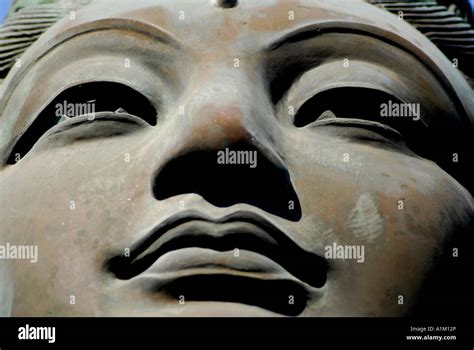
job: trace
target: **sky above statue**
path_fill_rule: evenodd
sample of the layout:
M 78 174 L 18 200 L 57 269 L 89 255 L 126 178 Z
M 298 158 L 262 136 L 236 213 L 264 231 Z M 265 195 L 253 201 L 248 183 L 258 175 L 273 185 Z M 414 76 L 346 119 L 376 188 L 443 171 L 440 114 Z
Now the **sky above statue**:
M 8 12 L 8 10 L 10 6 L 10 0 L 2 0 L 2 2 L 0 4 L 0 23 L 3 23 L 4 19 L 6 16 Z

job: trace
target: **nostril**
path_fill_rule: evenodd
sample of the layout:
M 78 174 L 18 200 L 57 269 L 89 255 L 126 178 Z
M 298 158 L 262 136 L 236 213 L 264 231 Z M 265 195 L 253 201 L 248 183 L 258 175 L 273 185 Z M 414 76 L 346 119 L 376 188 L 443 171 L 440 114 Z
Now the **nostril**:
M 223 150 L 203 150 L 195 151 L 179 156 L 166 164 L 153 180 L 153 191 L 156 199 L 162 200 L 183 194 L 192 193 L 199 194 L 210 203 L 218 207 L 227 207 L 241 203 L 252 205 L 270 213 L 292 221 L 298 221 L 301 217 L 301 207 L 297 196 L 291 183 L 289 174 L 287 170 L 277 166 L 255 147 L 244 143 L 237 143 Z

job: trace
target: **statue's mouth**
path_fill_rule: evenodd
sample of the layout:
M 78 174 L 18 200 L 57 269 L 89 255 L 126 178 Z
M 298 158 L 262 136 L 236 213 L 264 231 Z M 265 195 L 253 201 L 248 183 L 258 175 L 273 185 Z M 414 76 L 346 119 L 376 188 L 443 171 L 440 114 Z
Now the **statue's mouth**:
M 303 249 L 281 230 L 259 215 L 247 212 L 239 212 L 218 220 L 211 219 L 198 214 L 187 214 L 172 218 L 154 229 L 130 251 L 130 256 L 119 255 L 108 260 L 107 267 L 118 279 L 145 281 L 144 285 L 152 292 L 160 291 L 177 298 L 184 295 L 187 301 L 217 301 L 238 303 L 256 306 L 285 315 L 298 315 L 304 310 L 309 294 L 326 284 L 328 266 L 326 260 Z

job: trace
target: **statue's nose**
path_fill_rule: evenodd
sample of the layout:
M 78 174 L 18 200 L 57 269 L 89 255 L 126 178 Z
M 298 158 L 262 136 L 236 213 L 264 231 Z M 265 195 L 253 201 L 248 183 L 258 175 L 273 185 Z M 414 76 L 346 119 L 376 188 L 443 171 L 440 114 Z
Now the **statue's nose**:
M 212 77 L 207 79 L 202 77 L 203 82 L 194 82 L 189 86 L 178 113 L 176 126 L 185 137 L 187 143 L 186 147 L 212 148 L 217 149 L 239 141 L 251 142 L 256 139 L 263 140 L 268 138 L 269 129 L 265 129 L 264 125 L 268 116 L 265 110 L 265 103 L 266 97 L 262 91 L 254 86 L 246 75 L 226 70 L 218 70 L 213 72 Z
M 246 111 L 242 104 L 234 100 L 230 100 L 224 97 L 217 95 L 215 99 L 211 102 L 207 102 L 193 108 L 193 114 L 192 119 L 187 121 L 189 129 L 189 138 L 187 142 L 191 145 L 195 142 L 199 148 L 209 148 L 218 149 L 235 142 L 241 141 L 250 142 L 252 138 L 252 133 L 255 138 L 257 132 L 256 127 L 250 116 L 245 115 Z
M 253 75 L 241 69 L 222 68 L 203 69 L 199 74 L 191 80 L 170 121 L 170 132 L 173 136 L 174 151 L 182 153 L 204 149 L 211 150 L 218 150 L 236 143 L 244 143 L 255 146 L 278 166 L 284 166 L 273 141 L 279 138 L 280 130 L 264 83 L 259 80 L 257 74 Z
M 153 191 L 156 199 L 163 200 L 182 194 L 193 193 L 200 195 L 210 203 L 218 207 L 226 207 L 242 203 L 252 205 L 273 214 L 292 220 L 299 220 L 301 213 L 298 199 L 291 183 L 289 173 L 273 142 L 275 118 L 271 124 L 270 112 L 265 113 L 265 109 L 260 100 L 242 85 L 238 88 L 235 81 L 201 89 L 188 98 L 180 124 L 175 124 L 177 136 L 181 138 L 175 151 L 155 174 L 153 180 Z

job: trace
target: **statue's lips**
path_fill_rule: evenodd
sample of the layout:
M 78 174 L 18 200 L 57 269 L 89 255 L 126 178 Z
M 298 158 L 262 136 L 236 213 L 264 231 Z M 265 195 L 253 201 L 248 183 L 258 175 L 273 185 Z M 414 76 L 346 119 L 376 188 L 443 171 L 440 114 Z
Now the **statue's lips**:
M 318 288 L 326 284 L 327 262 L 322 258 L 303 249 L 281 230 L 260 215 L 252 212 L 236 212 L 223 218 L 217 219 L 195 212 L 183 212 L 161 223 L 147 234 L 141 241 L 134 245 L 128 257 L 122 254 L 113 258 L 108 261 L 108 269 L 119 279 L 130 280 L 129 285 L 135 285 L 149 293 L 167 295 L 179 300 L 183 297 L 189 302 L 224 302 L 228 304 L 254 306 L 277 314 L 293 316 L 301 314 L 305 309 L 308 300 L 323 293 Z M 204 309 L 200 315 L 207 314 Z
M 209 308 L 209 302 L 221 302 L 258 307 L 262 316 L 277 315 L 297 316 L 301 314 L 306 307 L 308 299 L 321 296 L 321 291 L 308 285 L 297 279 L 275 262 L 260 254 L 244 250 L 239 251 L 238 257 L 231 251 L 221 252 L 210 249 L 193 247 L 174 250 L 165 254 L 143 273 L 133 278 L 130 283 L 134 283 L 152 295 L 156 293 L 163 293 L 174 298 L 178 301 L 185 297 L 185 302 L 208 302 L 197 315 L 214 315 Z M 212 306 L 223 311 L 224 305 Z M 251 315 L 258 315 L 255 310 Z M 171 304 L 179 305 L 176 301 Z M 266 314 L 269 310 L 272 314 Z
M 156 261 L 145 271 L 136 277 L 155 278 L 165 280 L 200 274 L 224 273 L 239 276 L 251 277 L 267 279 L 280 279 L 285 278 L 295 280 L 297 279 L 291 275 L 283 268 L 272 260 L 260 254 L 246 250 L 239 250 L 239 255 L 237 256 L 231 251 L 220 252 L 212 249 L 192 247 L 193 248 L 183 248 L 171 251 L 165 254 Z
M 194 213 L 174 217 L 159 225 L 131 250 L 129 257 L 119 256 L 113 258 L 108 262 L 109 270 L 121 279 L 131 279 L 141 275 L 153 275 L 157 278 L 163 279 L 170 274 L 184 276 L 206 273 L 233 273 L 262 278 L 286 278 L 300 281 L 309 286 L 319 288 L 326 283 L 327 265 L 325 259 L 303 249 L 270 222 L 256 213 L 239 213 L 217 220 Z

